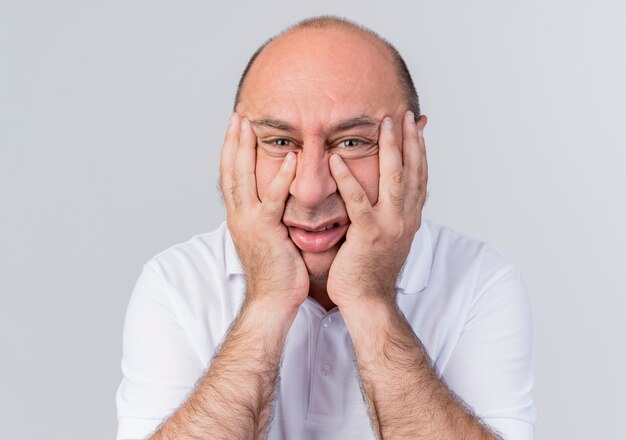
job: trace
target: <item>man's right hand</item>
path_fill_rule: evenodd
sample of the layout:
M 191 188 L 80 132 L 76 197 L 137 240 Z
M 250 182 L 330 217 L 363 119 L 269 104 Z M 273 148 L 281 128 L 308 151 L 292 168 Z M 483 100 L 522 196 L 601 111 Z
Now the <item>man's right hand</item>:
M 227 211 L 227 225 L 245 273 L 247 285 L 246 301 L 262 300 L 266 304 L 296 309 L 308 297 L 309 283 L 309 275 L 301 255 L 289 237 L 287 227 L 281 222 L 291 183 L 295 177 L 297 156 L 291 152 L 287 154 L 279 171 L 263 197 L 262 201 L 258 198 L 255 171 L 257 140 L 248 120 L 234 113 L 231 118 L 222 150 L 220 169 L 220 184 Z
M 209 368 L 188 399 L 152 436 L 153 440 L 204 438 L 228 439 L 235 438 L 265 438 L 271 419 L 281 357 L 288 332 L 301 304 L 308 296 L 309 278 L 305 264 L 282 222 L 283 211 L 296 170 L 296 156 L 290 152 L 261 201 L 257 194 L 255 169 L 256 155 L 256 137 L 247 120 L 242 120 L 234 113 L 229 125 L 222 151 L 220 169 L 220 183 L 227 211 L 228 227 L 246 276 L 247 290 L 244 304 L 212 360 Z

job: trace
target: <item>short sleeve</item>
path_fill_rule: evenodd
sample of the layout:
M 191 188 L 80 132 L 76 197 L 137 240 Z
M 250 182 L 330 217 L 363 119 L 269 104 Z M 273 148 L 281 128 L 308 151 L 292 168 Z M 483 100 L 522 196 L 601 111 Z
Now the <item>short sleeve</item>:
M 151 434 L 186 398 L 203 372 L 204 366 L 188 336 L 186 331 L 177 318 L 174 301 L 168 284 L 158 272 L 147 264 L 140 275 L 131 296 L 125 320 L 123 336 L 123 349 L 121 366 L 123 378 L 116 395 L 118 422 L 117 439 L 141 439 Z
M 477 287 L 476 293 L 459 340 L 442 374 L 448 386 L 466 402 L 483 422 L 501 435 L 504 440 L 533 440 L 536 411 L 533 397 L 532 336 L 532 317 L 526 290 L 517 267 L 510 263 L 495 270 L 489 269 L 484 271 Z

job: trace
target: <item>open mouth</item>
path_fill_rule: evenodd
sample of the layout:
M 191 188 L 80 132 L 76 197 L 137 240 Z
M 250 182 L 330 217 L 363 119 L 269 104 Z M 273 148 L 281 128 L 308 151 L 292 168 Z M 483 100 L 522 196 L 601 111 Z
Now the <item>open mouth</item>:
M 334 222 L 319 228 L 312 228 L 304 226 L 288 226 L 289 233 L 290 237 L 296 246 L 303 251 L 308 252 L 323 252 L 335 246 L 344 236 L 347 231 L 348 223 L 342 224 Z
M 333 223 L 319 229 L 314 230 L 310 229 L 301 228 L 308 232 L 321 232 L 332 228 L 338 226 L 338 224 L 337 223 Z

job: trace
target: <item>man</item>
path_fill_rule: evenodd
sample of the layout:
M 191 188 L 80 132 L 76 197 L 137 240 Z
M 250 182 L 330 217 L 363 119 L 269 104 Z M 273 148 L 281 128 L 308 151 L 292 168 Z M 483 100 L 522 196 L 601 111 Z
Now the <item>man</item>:
M 321 16 L 300 23 L 264 45 L 251 60 L 242 78 L 221 154 L 221 186 L 227 211 L 227 225 L 163 252 L 146 264 L 131 299 L 125 327 L 122 383 L 118 391 L 119 438 L 188 439 L 368 439 L 532 439 L 535 419 L 532 386 L 530 317 L 527 298 L 516 267 L 493 248 L 421 219 L 426 196 L 427 166 L 423 133 L 427 118 L 420 115 L 414 85 L 398 52 L 373 33 L 344 20 Z

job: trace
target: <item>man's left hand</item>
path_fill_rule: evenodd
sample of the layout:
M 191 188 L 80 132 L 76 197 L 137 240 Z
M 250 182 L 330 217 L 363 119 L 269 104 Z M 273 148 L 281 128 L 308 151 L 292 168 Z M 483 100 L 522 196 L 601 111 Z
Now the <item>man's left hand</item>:
M 394 132 L 392 117 L 384 117 L 379 134 L 379 160 L 380 176 L 377 202 L 373 206 L 362 187 L 339 156 L 334 154 L 330 160 L 330 168 L 346 207 L 351 223 L 348 229 L 345 242 L 341 247 L 331 266 L 327 286 L 329 297 L 340 309 L 356 302 L 373 300 L 388 303 L 395 300 L 395 283 L 407 256 L 414 236 L 421 224 L 422 210 L 425 202 L 428 173 L 423 129 L 426 124 L 426 116 L 421 116 L 416 123 L 412 112 L 407 112 L 402 121 L 402 146 L 398 145 Z

